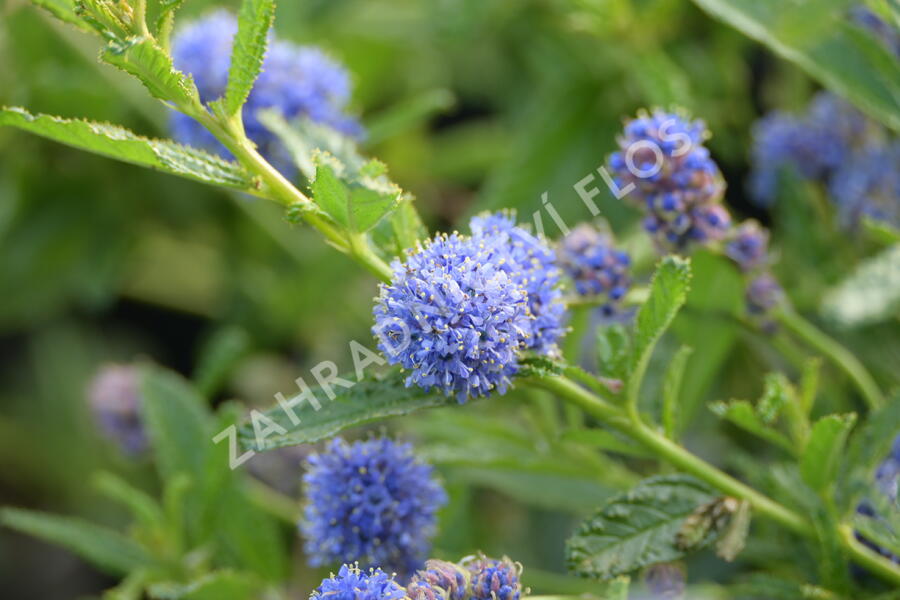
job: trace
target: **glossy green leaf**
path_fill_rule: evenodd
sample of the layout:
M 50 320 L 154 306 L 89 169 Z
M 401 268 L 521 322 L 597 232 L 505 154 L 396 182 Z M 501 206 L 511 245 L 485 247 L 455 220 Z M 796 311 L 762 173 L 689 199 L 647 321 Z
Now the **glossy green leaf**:
M 153 96 L 165 102 L 172 102 L 178 105 L 189 106 L 198 100 L 198 92 L 192 78 L 175 69 L 171 56 L 152 39 L 141 37 L 133 37 L 123 41 L 111 41 L 101 56 L 104 61 L 130 74 L 140 80 Z
M 651 564 L 676 560 L 686 555 L 675 541 L 685 520 L 700 507 L 714 499 L 717 494 L 705 484 L 689 476 L 673 475 L 656 477 L 645 480 L 629 491 L 612 499 L 582 524 L 567 544 L 567 560 L 570 570 L 581 576 L 607 580 Z
M 795 445 L 783 434 L 762 420 L 752 404 L 744 400 L 735 400 L 730 402 L 717 402 L 710 405 L 711 410 L 718 416 L 751 433 L 793 454 L 797 452 Z
M 251 176 L 241 166 L 202 151 L 166 140 L 154 140 L 137 135 L 128 130 L 118 126 L 81 120 L 72 120 L 44 114 L 32 114 L 21 108 L 13 107 L 0 109 L 0 125 L 11 126 L 81 149 L 126 162 L 155 169 L 207 183 L 240 190 L 250 191 L 253 185 Z
M 417 386 L 405 387 L 405 375 L 398 370 L 392 370 L 383 375 L 374 375 L 357 382 L 352 377 L 346 381 L 356 382 L 349 388 L 333 385 L 334 400 L 330 399 L 321 387 L 311 388 L 320 409 L 307 400 L 292 409 L 301 422 L 295 426 L 288 413 L 277 406 L 264 413 L 264 417 L 270 420 L 285 433 L 273 433 L 257 441 L 252 424 L 245 424 L 239 430 L 239 440 L 244 448 L 256 450 L 268 450 L 280 447 L 314 442 L 331 436 L 349 427 L 380 419 L 407 414 L 419 409 L 456 404 L 455 398 L 448 398 L 439 393 L 427 393 Z
M 32 4 L 45 10 L 60 20 L 86 31 L 90 29 L 76 13 L 75 8 L 76 4 L 74 0 L 29 0 Z
M 859 264 L 850 275 L 834 287 L 827 291 L 823 299 L 821 309 L 824 317 L 842 327 L 851 328 L 882 322 L 900 316 L 900 242 Z
M 895 130 L 900 130 L 900 64 L 874 35 L 855 26 L 845 14 L 830 12 L 831 6 L 816 7 L 809 3 L 786 3 L 779 0 L 693 0 L 712 16 L 729 24 L 746 35 L 764 44 L 782 57 L 796 64 L 827 87 L 848 99 L 875 118 Z
M 0 524 L 66 548 L 103 570 L 113 574 L 125 574 L 135 569 L 153 564 L 153 560 L 145 550 L 134 542 L 115 531 L 80 519 L 60 516 L 34 511 L 10 508 L 0 510 Z
M 856 422 L 856 417 L 854 413 L 843 415 L 828 415 L 818 420 L 813 426 L 806 446 L 801 457 L 800 466 L 801 475 L 806 483 L 814 490 L 821 494 L 827 492 L 837 476 L 837 469 L 844 452 L 844 448 L 848 434 Z
M 238 113 L 245 102 L 261 70 L 267 47 L 267 38 L 275 16 L 275 0 L 243 0 L 238 16 L 238 31 L 234 39 L 227 86 L 223 101 L 224 109 L 228 115 L 234 115 Z
M 374 177 L 366 173 L 366 168 L 375 168 L 375 163 L 369 163 L 370 167 L 364 166 L 360 177 L 354 181 L 346 182 L 342 180 L 343 166 L 333 158 L 319 154 L 316 161 L 316 176 L 312 186 L 315 202 L 340 225 L 351 232 L 358 233 L 367 231 L 376 225 L 380 220 L 397 207 L 401 199 L 401 191 L 391 183 L 381 179 L 377 173 Z

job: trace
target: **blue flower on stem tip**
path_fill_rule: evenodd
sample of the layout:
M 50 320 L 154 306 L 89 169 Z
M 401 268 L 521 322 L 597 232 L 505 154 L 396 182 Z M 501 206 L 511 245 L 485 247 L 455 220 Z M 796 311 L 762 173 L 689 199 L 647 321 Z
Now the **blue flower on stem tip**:
M 507 557 L 497 560 L 481 555 L 463 559 L 460 564 L 470 572 L 469 596 L 471 600 L 519 600 L 522 592 L 522 586 L 520 580 L 522 569 L 521 565 L 514 563 Z
M 425 564 L 424 568 L 416 572 L 410 579 L 407 589 L 407 596 L 413 600 L 463 600 L 467 592 L 470 576 L 468 571 L 457 564 L 446 561 L 434 559 L 429 559 Z
M 350 95 L 350 81 L 345 69 L 316 47 L 298 46 L 270 35 L 269 46 L 262 70 L 242 111 L 244 127 L 248 137 L 256 144 L 261 154 L 282 172 L 291 173 L 295 170 L 288 149 L 258 120 L 258 113 L 265 109 L 276 109 L 288 120 L 305 117 L 349 135 L 358 136 L 362 131 L 360 125 L 343 112 Z M 173 38 L 172 50 L 175 67 L 192 76 L 203 102 L 209 102 L 223 95 L 227 84 L 232 43 L 237 31 L 237 19 L 228 11 L 218 10 L 180 29 Z M 174 111 L 171 117 L 171 131 L 179 142 L 213 151 L 229 158 L 229 153 L 204 127 L 186 115 Z
M 900 228 L 900 141 L 892 144 L 883 146 L 871 146 L 855 154 L 848 160 L 833 174 L 829 183 L 829 192 L 838 209 L 839 216 L 845 225 L 856 226 L 864 215 Z
M 726 254 L 745 272 L 754 271 L 767 264 L 769 260 L 768 249 L 769 231 L 755 221 L 749 220 L 742 223 L 738 227 L 733 229 L 726 244 L 725 249 Z
M 337 574 L 323 580 L 319 586 L 310 596 L 310 600 L 403 600 L 406 596 L 404 589 L 390 576 L 378 568 L 363 572 L 357 565 L 342 564 Z
M 144 427 L 141 411 L 141 398 L 139 390 L 139 373 L 137 368 L 129 365 L 108 365 L 101 368 L 90 382 L 88 390 L 89 405 L 95 419 L 105 436 L 117 444 L 126 454 L 134 456 L 140 454 L 146 450 L 149 444 L 147 433 Z
M 783 301 L 784 297 L 784 291 L 778 282 L 771 274 L 764 272 L 751 279 L 746 288 L 745 297 L 748 311 L 751 315 L 758 316 L 765 316 Z
M 499 212 L 472 217 L 469 225 L 475 240 L 481 241 L 494 250 L 489 258 L 518 285 L 525 289 L 528 295 L 528 309 L 532 317 L 531 331 L 527 341 L 527 348 L 542 354 L 558 354 L 556 343 L 564 331 L 562 324 L 565 309 L 559 284 L 560 271 L 556 264 L 556 254 L 544 241 L 516 224 L 514 212 Z
M 378 566 L 409 574 L 421 565 L 428 553 L 436 527 L 436 510 L 447 502 L 447 495 L 434 476 L 432 467 L 416 459 L 410 444 L 397 443 L 385 438 L 350 443 L 338 438 L 331 441 L 324 452 L 308 457 L 308 472 L 303 477 L 306 503 L 300 529 L 305 539 L 305 548 L 311 567 L 358 560 L 365 566 Z
M 602 307 L 603 312 L 608 316 L 616 312 L 618 304 L 628 291 L 631 283 L 629 275 L 631 260 L 627 252 L 615 248 L 612 237 L 599 231 L 590 224 L 582 223 L 577 226 L 560 241 L 559 250 L 560 262 L 564 270 L 574 283 L 576 294 L 583 296 L 605 297 L 606 301 Z
M 900 486 L 900 435 L 896 435 L 889 454 L 879 466 L 875 474 L 875 486 L 878 493 L 882 494 L 892 503 L 898 503 L 898 486 Z M 864 544 L 882 555 L 900 564 L 900 557 L 894 555 L 887 550 L 876 545 L 857 533 L 856 537 Z M 872 505 L 868 501 L 863 501 L 857 507 L 857 513 L 870 517 L 877 518 L 878 516 Z
M 730 216 L 721 202 L 725 187 L 723 178 L 703 142 L 709 136 L 705 124 L 699 120 L 690 121 L 677 114 L 656 110 L 651 114 L 640 112 L 638 117 L 626 123 L 623 135 L 616 140 L 620 150 L 610 155 L 608 163 L 616 184 L 621 190 L 632 184 L 634 188 L 629 194 L 645 211 L 644 227 L 654 238 L 659 250 L 681 252 L 693 244 L 703 245 L 723 238 L 730 225 Z
M 405 262 L 394 260 L 392 282 L 382 285 L 373 310 L 375 319 L 373 330 L 388 361 L 409 370 L 406 386 L 417 385 L 426 390 L 437 389 L 463 403 L 470 397 L 484 396 L 496 391 L 504 393 L 517 370 L 519 352 L 528 347 L 534 330 L 534 319 L 529 313 L 527 289 L 498 262 L 502 255 L 490 240 L 453 234 L 441 234 L 410 252 Z

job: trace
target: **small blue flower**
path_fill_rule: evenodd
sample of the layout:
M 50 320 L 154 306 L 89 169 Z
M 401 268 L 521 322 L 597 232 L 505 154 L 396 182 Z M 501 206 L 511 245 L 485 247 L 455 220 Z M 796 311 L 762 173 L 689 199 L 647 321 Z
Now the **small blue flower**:
M 374 569 L 367 572 L 361 570 L 355 565 L 343 564 L 337 574 L 323 580 L 320 585 L 310 596 L 310 600 L 403 600 L 406 596 L 404 589 L 390 576 L 379 569 Z
M 766 265 L 769 260 L 767 248 L 770 233 L 756 221 L 748 220 L 733 230 L 725 249 L 726 254 L 745 272 L 754 271 Z
M 730 224 L 729 212 L 720 204 L 725 188 L 724 181 L 716 164 L 702 143 L 709 136 L 705 124 L 699 120 L 689 121 L 677 114 L 656 110 L 651 114 L 639 113 L 638 117 L 626 123 L 624 134 L 617 139 L 619 150 L 610 155 L 609 166 L 615 182 L 621 190 L 633 184 L 634 188 L 629 194 L 645 212 L 644 228 L 650 233 L 661 251 L 685 251 L 690 245 L 703 245 L 723 238 Z
M 304 116 L 349 135 L 361 135 L 361 126 L 343 112 L 350 95 L 349 77 L 342 66 L 328 57 L 319 48 L 298 46 L 270 35 L 268 51 L 260 74 L 242 111 L 245 132 L 269 161 L 284 173 L 294 173 L 293 162 L 286 148 L 258 119 L 259 112 L 265 109 L 277 109 L 287 121 Z M 237 21 L 229 11 L 218 10 L 180 29 L 173 38 L 173 60 L 178 69 L 192 75 L 203 102 L 207 103 L 223 95 L 227 85 L 232 42 L 237 31 Z M 194 120 L 180 113 L 173 113 L 171 120 L 173 135 L 179 142 L 213 151 L 226 157 L 230 155 L 207 130 Z
M 784 291 L 776 279 L 770 273 L 763 273 L 756 276 L 749 282 L 745 293 L 745 297 L 748 311 L 751 315 L 758 316 L 765 316 L 769 314 L 771 310 L 778 306 L 784 300 Z
M 469 588 L 469 596 L 471 600 L 519 600 L 522 590 L 520 579 L 522 570 L 521 565 L 514 563 L 507 557 L 499 560 L 489 558 L 483 555 L 471 557 L 461 560 L 461 565 L 469 570 L 471 577 L 471 582 Z
M 149 445 L 147 433 L 144 427 L 141 410 L 141 398 L 139 390 L 139 373 L 136 367 L 125 365 L 108 365 L 101 368 L 91 381 L 88 391 L 88 398 L 90 407 L 97 423 L 107 438 L 116 443 L 126 454 L 134 456 L 143 453 Z
M 900 141 L 886 146 L 871 146 L 857 153 L 844 163 L 842 167 L 833 174 L 829 186 L 830 195 L 837 206 L 841 220 L 846 226 L 856 226 L 864 215 L 900 228 Z
M 626 252 L 616 249 L 611 236 L 600 232 L 592 226 L 585 223 L 577 226 L 561 241 L 559 250 L 560 262 L 564 270 L 574 282 L 576 293 L 583 296 L 599 296 L 608 299 L 603 306 L 604 312 L 610 315 L 616 312 L 617 306 L 629 289 L 631 282 L 629 275 L 631 263 L 630 257 Z
M 558 354 L 556 343 L 565 331 L 562 324 L 565 309 L 559 284 L 560 271 L 556 264 L 556 254 L 545 242 L 516 224 L 513 213 L 494 213 L 473 217 L 469 223 L 474 237 L 494 250 L 490 259 L 518 285 L 525 289 L 528 295 L 528 308 L 532 317 L 531 330 L 526 347 L 542 354 Z
M 498 263 L 500 255 L 494 246 L 482 239 L 454 235 L 439 235 L 412 251 L 403 264 L 396 259 L 392 265 L 393 274 L 391 283 L 382 285 L 374 308 L 375 324 L 373 332 L 379 340 L 379 347 L 391 364 L 399 364 L 410 371 L 406 386 L 417 385 L 426 390 L 435 388 L 464 402 L 470 397 L 484 396 L 496 391 L 505 392 L 512 376 L 518 371 L 518 352 L 528 347 L 534 328 L 533 319 L 529 313 L 527 290 Z
M 442 600 L 463 600 L 467 592 L 470 576 L 467 570 L 451 562 L 434 559 L 428 559 L 425 564 L 424 568 L 418 571 L 410 578 L 410 582 L 407 586 L 408 596 L 414 600 L 420 597 L 424 600 L 432 600 L 432 596 L 438 597 Z
M 339 438 L 331 441 L 325 452 L 310 456 L 308 460 L 309 470 L 303 477 L 306 503 L 300 529 L 305 539 L 305 548 L 311 567 L 358 560 L 365 566 L 378 566 L 408 573 L 420 567 L 427 555 L 436 526 L 436 510 L 447 502 L 446 493 L 434 477 L 432 467 L 417 460 L 409 444 L 396 443 L 388 439 L 374 439 L 350 444 Z

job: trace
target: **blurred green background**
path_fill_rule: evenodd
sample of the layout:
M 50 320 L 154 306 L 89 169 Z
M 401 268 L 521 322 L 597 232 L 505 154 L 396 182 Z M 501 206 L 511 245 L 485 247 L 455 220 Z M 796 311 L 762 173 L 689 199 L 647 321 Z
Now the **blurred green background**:
M 294 390 L 293 379 L 323 359 L 349 366 L 348 339 L 368 340 L 375 281 L 309 231 L 286 224 L 278 207 L 77 151 L 6 127 L 0 132 L 0 501 L 117 523 L 124 516 L 98 496 L 88 481 L 101 465 L 153 487 L 149 465 L 127 461 L 100 438 L 86 409 L 83 392 L 93 372 L 105 361 L 151 360 L 190 376 L 204 353 L 236 335 L 249 349 L 225 382 L 218 399 L 236 397 L 251 405 L 269 405 L 275 393 Z M 303 0 L 279 5 L 275 29 L 285 39 L 321 46 L 348 66 L 354 81 L 353 108 L 371 132 L 364 150 L 388 163 L 393 179 L 416 196 L 419 210 L 432 230 L 451 228 L 477 209 L 513 207 L 528 221 L 546 193 L 569 224 L 591 218 L 572 186 L 603 163 L 621 126 L 639 107 L 680 106 L 706 121 L 714 135 L 709 145 L 729 184 L 726 201 L 736 216 L 757 218 L 773 226 L 782 261 L 777 269 L 801 310 L 815 310 L 819 295 L 870 249 L 864 240 L 840 233 L 820 215 L 821 198 L 801 185 L 769 214 L 750 205 L 745 196 L 751 124 L 771 107 L 801 108 L 819 85 L 795 67 L 683 0 Z M 392 423 L 412 437 L 424 438 L 455 499 L 442 518 L 437 552 L 452 556 L 478 548 L 520 559 L 535 575 L 525 581 L 539 592 L 580 590 L 577 584 L 551 575 L 562 572 L 562 546 L 576 518 L 632 476 L 597 457 L 570 459 L 534 444 L 540 413 L 517 411 L 523 399 L 515 395 L 459 410 L 452 420 L 436 413 Z M 97 41 L 61 24 L 21 0 L 0 3 L 0 103 L 41 112 L 118 123 L 147 136 L 165 136 L 166 110 L 130 78 L 96 61 Z M 696 409 L 711 399 L 758 396 L 764 371 L 792 367 L 761 337 L 726 318 L 741 302 L 740 281 L 717 258 L 700 255 L 696 265 L 694 303 L 676 325 L 676 332 L 697 350 L 685 394 Z M 113 582 L 63 551 L 2 529 L 0 540 L 0 596 L 43 600 L 96 594 Z M 888 387 L 897 385 L 900 346 L 894 322 L 841 334 Z M 505 436 L 507 456 L 500 456 L 489 472 L 471 456 L 497 451 L 472 440 L 484 413 L 509 414 L 506 431 L 485 430 L 485 438 Z M 596 200 L 613 229 L 628 238 L 639 215 L 606 193 Z M 686 445 L 710 451 L 722 443 L 706 410 L 699 410 Z M 841 376 L 826 372 L 823 408 L 848 404 L 829 384 Z M 225 3 L 191 0 L 178 16 L 183 20 Z M 297 569 L 296 597 L 305 597 L 315 580 Z M 720 563 L 704 574 L 713 580 L 722 576 Z M 525 473 L 519 466 L 529 459 L 540 466 Z

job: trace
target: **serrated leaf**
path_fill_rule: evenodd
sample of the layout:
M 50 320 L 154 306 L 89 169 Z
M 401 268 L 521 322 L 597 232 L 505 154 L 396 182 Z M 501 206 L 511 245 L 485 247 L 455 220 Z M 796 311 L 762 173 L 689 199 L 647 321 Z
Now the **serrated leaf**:
M 823 299 L 821 309 L 823 316 L 841 327 L 853 328 L 880 322 L 900 316 L 900 242 L 859 264 L 852 273 L 836 286 L 827 291 Z
M 389 182 L 368 176 L 361 170 L 362 176 L 355 181 L 346 181 L 342 179 L 343 165 L 331 157 L 319 154 L 316 161 L 316 177 L 312 185 L 314 201 L 341 226 L 353 233 L 363 233 L 375 226 L 379 221 L 398 206 L 401 198 L 401 190 Z
M 47 11 L 60 20 L 86 31 L 90 29 L 76 13 L 74 0 L 30 0 L 31 4 L 39 7 Z
M 268 34 L 275 17 L 275 0 L 243 0 L 238 16 L 238 31 L 234 39 L 227 86 L 223 101 L 223 105 L 228 115 L 235 115 L 241 110 L 261 70 L 267 47 Z
M 767 425 L 775 422 L 775 421 L 788 404 L 792 401 L 793 390 L 791 384 L 785 375 L 777 372 L 765 374 L 764 383 L 764 389 L 763 394 L 757 404 L 756 411 L 760 419 Z
M 840 484 L 835 487 L 836 502 L 840 510 L 846 513 L 854 511 L 861 500 L 870 494 L 873 479 L 876 469 L 890 452 L 893 443 L 898 433 L 897 423 L 900 423 L 900 393 L 894 393 L 883 407 L 868 414 L 865 419 L 854 431 L 847 446 Z
M 797 452 L 795 445 L 783 434 L 761 420 L 753 406 L 749 402 L 742 400 L 734 400 L 730 402 L 717 402 L 710 405 L 710 409 L 718 416 L 751 433 L 769 442 L 778 446 L 792 454 Z
M 133 164 L 155 169 L 207 183 L 244 191 L 253 191 L 253 183 L 251 175 L 239 165 L 201 151 L 166 140 L 157 140 L 141 137 L 124 128 L 115 125 L 79 120 L 72 120 L 44 114 L 32 114 L 22 108 L 12 107 L 0 109 L 0 125 L 12 126 L 74 147 Z
M 153 96 L 165 102 L 171 102 L 177 105 L 189 106 L 195 103 L 199 96 L 197 89 L 191 77 L 175 69 L 171 56 L 152 39 L 136 36 L 120 42 L 110 42 L 101 57 L 104 61 L 130 74 L 140 80 Z
M 798 393 L 801 411 L 804 415 L 809 415 L 815 403 L 819 382 L 819 376 L 822 360 L 820 357 L 812 357 L 804 365 L 801 376 Z
M 693 0 L 704 10 L 750 37 L 764 44 L 782 57 L 796 64 L 828 88 L 847 98 L 873 117 L 895 130 L 900 130 L 900 62 L 874 36 L 854 25 L 843 14 L 828 14 L 826 8 L 819 12 L 802 3 L 791 5 L 778 0 Z M 796 32 L 797 27 L 784 27 L 802 21 L 815 22 L 814 31 Z
M 672 358 L 666 371 L 663 386 L 663 396 L 662 421 L 665 433 L 670 439 L 674 439 L 676 433 L 679 429 L 678 422 L 679 395 L 682 380 L 688 360 L 693 352 L 692 347 L 682 345 Z
M 631 354 L 631 337 L 626 328 L 620 324 L 597 328 L 597 350 L 600 372 L 609 377 L 623 380 L 627 378 Z
M 112 574 L 121 575 L 142 567 L 152 565 L 154 559 L 140 546 L 116 531 L 80 519 L 15 508 L 7 508 L 0 510 L 0 523 L 16 530 L 66 548 L 101 569 Z
M 312 402 L 302 402 L 293 409 L 301 422 L 295 426 L 287 413 L 278 406 L 265 412 L 264 416 L 286 432 L 269 435 L 258 444 L 252 424 L 246 424 L 239 428 L 239 440 L 244 449 L 269 450 L 280 447 L 314 442 L 331 436 L 346 428 L 367 422 L 394 416 L 404 415 L 419 409 L 451 405 L 456 403 L 455 399 L 446 397 L 439 393 L 429 393 L 416 386 L 406 387 L 404 374 L 398 370 L 391 370 L 385 374 L 367 376 L 349 388 L 332 385 L 335 397 L 332 401 L 321 387 L 311 388 L 320 407 L 317 411 Z
M 211 573 L 187 584 L 165 583 L 160 583 L 150 586 L 151 597 L 161 600 L 251 600 L 259 597 L 263 586 L 253 574 L 224 570 Z
M 712 501 L 716 495 L 707 485 L 691 477 L 683 475 L 672 475 L 647 479 L 628 492 L 613 498 L 582 524 L 567 544 L 567 561 L 570 570 L 581 576 L 602 579 L 608 579 L 651 564 L 676 560 L 686 554 L 677 546 L 676 538 L 685 520 L 699 507 Z
M 839 462 L 843 454 L 847 437 L 856 421 L 856 414 L 850 413 L 843 415 L 828 415 L 818 420 L 813 426 L 807 444 L 803 451 L 800 462 L 800 471 L 804 480 L 812 489 L 821 494 L 827 493 L 836 478 Z

